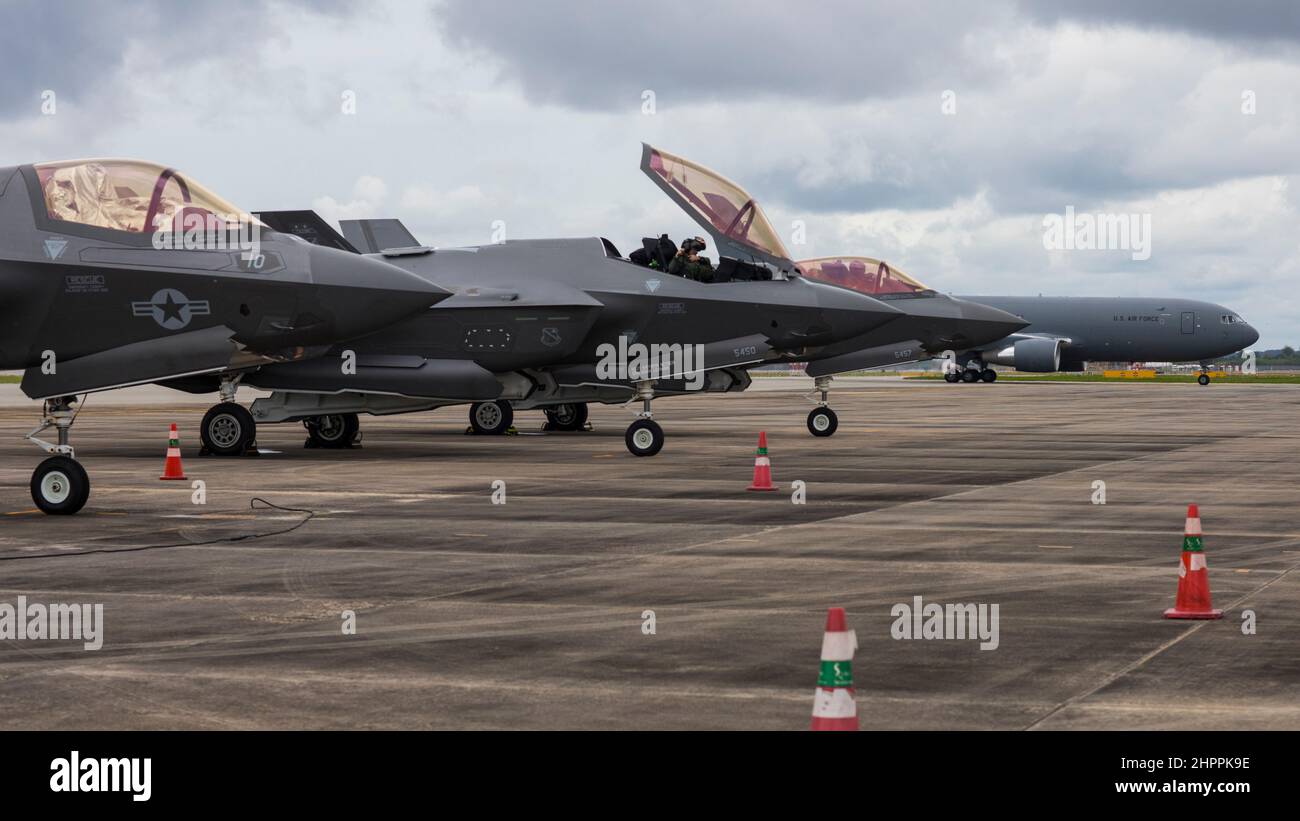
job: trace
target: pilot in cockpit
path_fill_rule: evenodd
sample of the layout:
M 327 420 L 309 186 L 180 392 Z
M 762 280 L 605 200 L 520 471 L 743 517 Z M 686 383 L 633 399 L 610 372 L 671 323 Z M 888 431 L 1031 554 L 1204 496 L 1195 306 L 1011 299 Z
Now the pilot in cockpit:
M 668 273 L 701 282 L 712 282 L 714 273 L 713 267 L 709 259 L 699 254 L 708 248 L 703 238 L 697 236 L 683 241 L 680 248 L 668 266 Z

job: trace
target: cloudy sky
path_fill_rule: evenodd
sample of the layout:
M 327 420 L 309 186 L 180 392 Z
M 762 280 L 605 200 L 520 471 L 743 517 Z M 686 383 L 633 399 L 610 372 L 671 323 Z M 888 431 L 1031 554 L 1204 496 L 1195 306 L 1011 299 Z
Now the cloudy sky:
M 510 238 L 604 234 L 627 252 L 646 234 L 698 232 L 637 169 L 642 140 L 690 157 L 746 185 L 789 239 L 805 225 L 805 243 L 790 247 L 795 257 L 856 253 L 883 257 L 940 290 L 966 294 L 1187 295 L 1228 304 L 1261 329 L 1260 349 L 1300 343 L 1300 96 L 1300 7 L 1290 0 L 1221 2 L 1197 0 L 986 0 L 979 2 L 580 0 L 393 0 L 375 3 L 239 0 L 202 4 L 137 1 L 1 0 L 0 165 L 88 156 L 138 156 L 175 166 L 249 210 L 313 207 L 329 219 L 400 216 L 424 242 L 441 246 L 488 242 L 499 220 Z M 1151 215 L 1153 253 L 1143 262 L 1127 250 L 1045 250 L 1044 217 L 1069 209 L 1082 213 Z

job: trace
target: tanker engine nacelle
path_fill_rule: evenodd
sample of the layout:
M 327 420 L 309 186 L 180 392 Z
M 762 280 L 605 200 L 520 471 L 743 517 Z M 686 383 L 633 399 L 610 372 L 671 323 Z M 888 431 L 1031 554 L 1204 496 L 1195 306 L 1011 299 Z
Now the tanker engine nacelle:
M 1028 339 L 1019 341 L 1013 345 L 996 352 L 984 355 L 984 362 L 992 364 L 997 364 L 1014 367 L 1017 371 L 1037 373 L 1047 373 L 1061 371 L 1061 357 L 1060 350 L 1062 341 L 1053 339 Z

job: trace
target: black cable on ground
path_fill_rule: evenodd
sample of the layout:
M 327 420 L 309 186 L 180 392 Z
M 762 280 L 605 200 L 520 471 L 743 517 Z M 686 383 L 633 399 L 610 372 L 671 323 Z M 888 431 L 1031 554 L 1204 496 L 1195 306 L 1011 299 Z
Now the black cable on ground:
M 317 514 L 314 510 L 277 505 L 259 497 L 253 497 L 250 501 L 250 510 L 257 510 L 259 503 L 267 508 L 286 512 L 306 514 L 303 518 L 290 526 L 280 530 L 236 535 L 197 541 L 118 548 L 99 548 L 77 551 L 55 553 L 0 556 L 0 561 L 34 560 L 39 559 L 73 557 L 102 554 L 130 553 L 172 548 L 232 543 L 286 534 L 301 528 Z

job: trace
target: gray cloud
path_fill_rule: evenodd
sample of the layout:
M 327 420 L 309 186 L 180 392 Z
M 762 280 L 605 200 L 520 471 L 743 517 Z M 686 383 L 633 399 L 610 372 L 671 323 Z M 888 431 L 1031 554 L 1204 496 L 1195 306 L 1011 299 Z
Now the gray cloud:
M 653 4 L 632 1 L 519 3 L 511 0 L 446 0 L 434 8 L 434 15 L 449 43 L 488 55 L 535 100 L 586 109 L 636 108 L 643 90 L 654 90 L 662 102 L 706 101 L 751 96 L 838 100 L 891 96 L 940 83 L 939 88 L 987 83 L 1005 77 L 1012 68 L 971 32 L 981 29 L 996 30 L 1013 21 L 1004 2 L 973 3 L 950 0 L 927 4 L 830 0 L 797 4 L 767 4 L 738 0 L 702 4 L 691 0 L 662 0 Z
M 219 3 L 176 3 L 163 0 L 66 0 L 0 0 L 0 14 L 6 33 L 3 58 L 7 70 L 0 72 L 0 118 L 39 112 L 43 90 L 54 90 L 59 101 L 94 104 L 112 96 L 119 82 L 146 84 L 157 80 L 153 76 L 119 77 L 131 49 L 139 49 L 141 58 L 152 64 L 177 66 L 218 55 L 229 56 L 254 53 L 261 43 L 280 34 L 259 24 L 272 4 L 269 0 L 225 0 Z M 281 5 L 299 6 L 328 14 L 345 10 L 345 0 L 280 0 Z
M 1237 0 L 1227 3 L 1216 0 L 1100 0 L 1021 0 L 1021 8 L 1028 17 L 1047 22 L 1067 20 L 1090 24 L 1111 25 L 1129 24 L 1156 29 L 1182 31 L 1217 39 L 1238 38 L 1254 41 L 1300 41 L 1300 6 L 1291 0 Z

